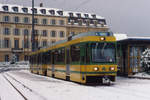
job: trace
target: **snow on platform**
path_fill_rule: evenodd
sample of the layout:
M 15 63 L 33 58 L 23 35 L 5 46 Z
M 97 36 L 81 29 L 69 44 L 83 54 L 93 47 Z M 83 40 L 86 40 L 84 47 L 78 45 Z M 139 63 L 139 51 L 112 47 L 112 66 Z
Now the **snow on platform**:
M 42 96 L 46 98 L 46 100 L 150 100 L 150 80 L 131 79 L 119 77 L 117 77 L 117 80 L 113 85 L 109 86 L 104 86 L 100 85 L 96 86 L 89 86 L 77 84 L 78 83 L 69 82 L 62 80 L 52 78 L 38 75 L 33 74 L 28 71 L 9 71 L 11 72 L 6 72 L 10 75 L 11 75 L 21 82 L 26 85 L 34 91 L 35 91 Z M 1 86 L 0 89 L 8 88 L 7 85 L 9 84 L 4 83 L 2 88 Z M 4 81 L 1 73 L 0 76 L 0 85 Z M 9 94 L 4 94 L 3 92 L 3 96 L 6 96 Z M 15 100 L 21 100 L 17 98 L 16 98 Z M 1 99 L 4 100 L 10 100 L 8 99 Z M 1 95 L 2 91 L 1 90 L 0 95 Z M 11 91 L 11 89 L 8 90 Z

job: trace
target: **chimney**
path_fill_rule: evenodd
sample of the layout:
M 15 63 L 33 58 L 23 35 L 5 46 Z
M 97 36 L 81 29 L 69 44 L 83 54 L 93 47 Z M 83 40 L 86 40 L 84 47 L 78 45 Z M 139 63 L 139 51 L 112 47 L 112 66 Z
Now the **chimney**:
M 43 7 L 43 3 L 40 3 L 40 7 Z

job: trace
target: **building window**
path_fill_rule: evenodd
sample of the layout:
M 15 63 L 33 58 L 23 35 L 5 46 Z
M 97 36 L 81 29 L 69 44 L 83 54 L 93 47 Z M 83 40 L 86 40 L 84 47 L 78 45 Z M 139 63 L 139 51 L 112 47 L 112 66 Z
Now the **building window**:
M 89 18 L 89 15 L 88 14 L 84 14 L 85 18 Z
M 49 11 L 51 15 L 55 15 L 55 11 L 53 10 L 49 10 Z
M 37 24 L 38 24 L 38 18 L 34 18 L 34 23 Z
M 90 16 L 94 17 L 92 18 L 95 19 L 96 19 L 96 15 L 94 14 Z
M 15 28 L 14 31 L 14 35 L 20 35 L 20 30 L 17 28 Z
M 51 37 L 56 37 L 56 31 L 51 31 Z
M 24 39 L 23 43 L 24 41 L 24 48 L 29 48 L 29 43 L 28 39 Z
M 4 35 L 10 35 L 10 29 L 8 28 L 4 28 Z
M 69 13 L 69 16 L 72 17 L 73 17 L 73 13 Z
M 81 18 L 81 13 L 77 13 L 76 15 L 79 17 L 77 18 Z
M 19 61 L 19 55 L 17 53 L 16 57 L 16 61 Z
M 105 25 L 106 25 L 106 23 L 105 19 L 98 19 L 98 24 Z
M 60 37 L 64 37 L 65 35 L 64 31 L 60 31 Z
M 9 55 L 5 55 L 5 62 L 9 62 Z
M 5 38 L 4 41 L 4 48 L 9 48 L 10 46 L 10 40 L 7 38 Z
M 39 31 L 38 30 L 34 30 L 34 33 L 38 35 Z
M 24 29 L 24 35 L 29 35 L 29 30 L 28 29 Z
M 15 39 L 14 42 L 14 48 L 18 49 L 19 47 L 19 39 Z
M 12 10 L 13 8 L 14 12 L 18 12 L 18 7 L 13 7 Z
M 8 16 L 4 16 L 4 17 L 3 21 L 8 22 L 10 21 L 10 17 Z
M 25 62 L 26 61 L 30 60 L 28 59 L 28 55 L 25 55 L 24 58 Z
M 47 23 L 47 19 L 42 19 L 42 24 L 46 25 Z
M 46 14 L 46 9 L 41 9 L 41 13 L 44 14 Z
M 59 20 L 59 25 L 64 25 L 64 20 Z
M 81 26 L 82 26 L 82 20 L 78 20 L 78 25 Z
M 24 17 L 24 23 L 29 23 L 29 18 L 28 17 Z
M 37 9 L 35 7 L 33 10 L 34 14 L 37 14 Z
M 19 22 L 19 17 L 17 16 L 14 17 L 14 22 L 17 23 Z
M 8 11 L 8 9 L 9 11 L 8 6 L 3 6 L 3 10 L 6 11 Z
M 88 20 L 86 20 L 86 26 L 89 26 L 90 25 L 90 21 Z
M 47 30 L 43 30 L 42 32 L 42 36 L 47 36 Z
M 58 14 L 62 16 L 63 15 L 63 11 L 57 11 Z
M 52 24 L 50 25 L 55 25 L 56 24 L 56 20 L 54 19 L 52 19 L 50 23 Z
M 70 32 L 70 36 L 74 36 L 75 34 L 75 32 Z
M 22 8 L 22 9 L 24 13 L 28 13 L 28 8 Z
M 47 46 L 47 41 L 45 39 L 42 43 L 43 47 Z

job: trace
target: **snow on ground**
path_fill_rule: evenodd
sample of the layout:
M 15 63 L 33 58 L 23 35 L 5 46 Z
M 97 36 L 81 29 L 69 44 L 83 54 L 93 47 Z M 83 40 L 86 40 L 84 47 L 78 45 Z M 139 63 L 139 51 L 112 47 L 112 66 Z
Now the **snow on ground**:
M 149 78 L 150 80 L 150 74 L 147 74 L 146 72 L 143 72 L 139 73 L 135 73 L 137 74 L 130 76 L 133 77 L 138 77 L 145 78 Z
M 113 85 L 109 86 L 100 85 L 96 86 L 89 86 L 77 84 L 78 83 L 69 82 L 62 80 L 52 78 L 38 75 L 33 74 L 28 71 L 21 71 L 17 70 L 19 71 L 14 71 L 6 72 L 10 75 L 11 75 L 33 90 L 35 95 L 44 97 L 45 100 L 128 100 L 150 100 L 150 80 L 135 79 L 131 79 L 119 77 L 117 77 L 117 80 Z M 3 87 L 2 88 L 0 84 L 0 90 L 4 89 L 5 88 L 11 88 L 6 86 L 9 84 L 4 83 L 5 81 L 2 76 L 2 74 L 0 74 L 0 81 L 2 85 L 3 83 Z M 3 92 L 3 97 L 8 95 L 4 95 L 3 91 L 0 91 L 0 98 Z M 16 98 L 15 100 L 22 100 L 17 98 Z M 0 99 L 3 100 L 10 100 L 8 99 Z M 11 93 L 11 89 L 7 89 L 10 91 Z M 3 73 L 3 74 L 7 75 L 4 73 Z M 15 91 L 14 94 L 15 96 Z M 32 94 L 31 97 L 32 99 Z
M 11 85 L 6 81 L 2 75 L 0 75 L 0 100 L 25 100 L 16 92 L 18 91 L 15 91 Z

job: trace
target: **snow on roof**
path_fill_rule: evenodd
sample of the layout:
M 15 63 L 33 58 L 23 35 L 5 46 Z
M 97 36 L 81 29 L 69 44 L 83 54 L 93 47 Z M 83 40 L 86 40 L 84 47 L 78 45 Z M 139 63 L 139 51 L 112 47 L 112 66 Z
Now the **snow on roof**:
M 117 41 L 127 39 L 127 37 L 128 39 L 127 34 L 117 34 L 119 33 L 113 35 L 115 36 Z
M 130 39 L 139 40 L 150 40 L 150 37 L 128 37 L 127 34 L 120 34 L 118 33 L 113 35 L 115 36 L 117 41 Z
M 150 37 L 128 37 L 128 39 L 146 39 L 150 40 Z
M 88 14 L 89 17 L 88 18 L 92 18 L 94 17 L 92 15 L 96 15 L 96 16 L 97 19 L 106 19 L 104 17 L 100 16 L 97 15 L 96 14 L 86 13 L 78 12 L 68 11 L 64 11 L 61 9 L 52 8 L 40 7 L 35 7 L 33 8 L 37 9 L 37 14 L 48 15 L 53 15 L 48 11 L 53 10 L 55 11 L 55 14 L 52 16 L 60 16 L 69 17 L 70 16 L 69 13 L 73 13 L 74 17 L 78 17 L 77 14 L 81 14 L 81 15 L 82 18 L 86 18 L 85 15 L 86 14 Z M 32 13 L 32 7 L 28 7 L 17 5 L 4 4 L 0 4 L 0 11 L 5 12 L 21 13 L 33 14 Z M 2 8 L 5 6 L 9 7 L 8 8 L 8 11 L 6 11 Z M 28 10 L 28 12 L 25 12 L 21 9 L 23 8 L 27 8 Z M 44 9 L 46 10 L 46 14 L 42 13 L 41 10 Z M 61 15 L 57 12 L 59 11 L 63 11 L 63 15 Z M 13 7 L 15 7 L 19 10 L 18 11 L 14 11 Z

